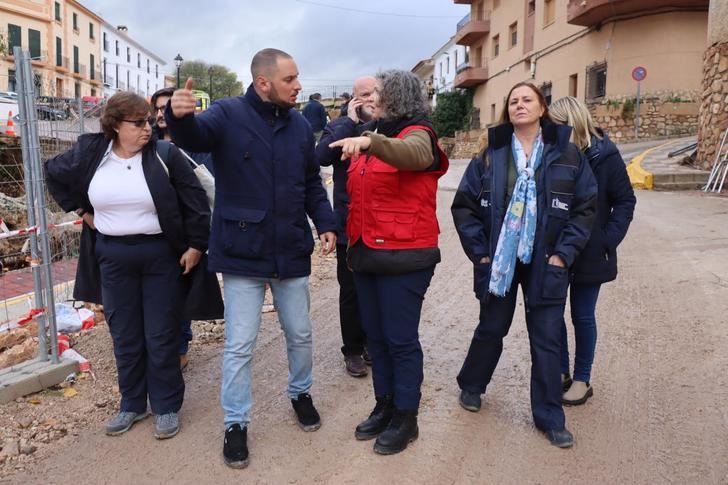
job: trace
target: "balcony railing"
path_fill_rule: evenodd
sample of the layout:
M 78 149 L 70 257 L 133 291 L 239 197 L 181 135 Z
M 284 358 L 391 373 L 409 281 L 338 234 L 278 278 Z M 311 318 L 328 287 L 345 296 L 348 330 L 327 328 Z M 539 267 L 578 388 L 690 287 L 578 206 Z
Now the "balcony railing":
M 115 78 L 111 76 L 106 76 L 105 82 L 104 83 L 106 86 L 113 87 L 115 86 Z
M 456 31 L 460 31 L 466 24 L 470 22 L 471 16 L 469 12 L 465 17 L 464 17 L 458 22 Z
M 46 63 L 50 61 L 47 50 L 42 50 L 38 52 L 32 52 L 30 53 L 31 59 L 32 62 L 41 63 Z
M 457 25 L 457 31 L 455 37 L 455 42 L 456 44 L 468 46 L 476 43 L 483 38 L 487 36 L 490 31 L 490 23 L 489 12 L 485 12 L 482 20 L 473 20 L 470 15 L 466 15 Z
M 82 64 L 77 64 L 79 65 L 74 65 L 74 70 L 73 74 L 76 76 L 82 77 L 86 77 L 87 70 L 86 66 Z
M 69 69 L 69 58 L 66 56 L 61 56 L 60 58 L 56 57 L 55 62 L 55 66 L 60 68 Z M 60 60 L 60 64 L 58 63 L 59 59 Z
M 456 66 L 456 74 L 458 74 L 463 71 L 471 67 L 469 61 L 464 61 Z
M 485 83 L 488 78 L 488 70 L 487 66 L 481 66 L 477 67 L 473 66 L 468 62 L 458 65 L 457 69 L 457 74 L 453 82 L 453 86 L 456 88 L 464 88 L 476 86 Z

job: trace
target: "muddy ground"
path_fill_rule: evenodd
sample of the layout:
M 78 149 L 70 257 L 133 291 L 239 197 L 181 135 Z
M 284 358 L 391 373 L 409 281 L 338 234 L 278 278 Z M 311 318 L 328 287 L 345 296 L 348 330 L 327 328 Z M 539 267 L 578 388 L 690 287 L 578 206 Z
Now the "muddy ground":
M 400 455 L 384 457 L 373 454 L 371 442 L 355 442 L 352 430 L 373 406 L 370 378 L 353 379 L 344 372 L 340 344 L 334 258 L 316 259 L 311 292 L 315 367 L 313 396 L 322 416 L 322 429 L 306 434 L 298 428 L 285 393 L 287 367 L 284 340 L 273 313 L 265 314 L 253 364 L 255 402 L 249 436 L 251 463 L 246 470 L 231 470 L 222 463 L 222 414 L 219 404 L 222 344 L 215 326 L 195 327 L 205 342 L 196 341 L 192 348 L 185 403 L 181 415 L 182 430 L 176 438 L 159 442 L 152 437 L 152 419 L 146 420 L 121 437 L 104 437 L 102 424 L 116 411 L 117 395 L 110 339 L 103 325 L 80 337 L 75 348 L 92 360 L 96 381 L 89 376 L 72 386 L 79 394 L 64 398 L 63 390 L 47 391 L 0 407 L 1 438 L 17 438 L 36 450 L 1 463 L 2 483 L 104 483 L 435 483 L 728 483 L 728 223 L 728 200 L 694 193 L 639 192 L 635 222 L 620 251 L 620 279 L 603 287 L 598 307 L 599 340 L 593 376 L 594 396 L 585 406 L 566 409 L 567 424 L 577 441 L 573 450 L 556 449 L 533 427 L 529 404 L 529 351 L 521 303 L 481 413 L 473 414 L 458 407 L 456 377 L 477 319 L 478 305 L 472 293 L 471 270 L 454 232 L 448 209 L 453 193 L 441 190 L 439 199 L 443 257 L 426 298 L 421 327 L 425 369 L 419 440 Z

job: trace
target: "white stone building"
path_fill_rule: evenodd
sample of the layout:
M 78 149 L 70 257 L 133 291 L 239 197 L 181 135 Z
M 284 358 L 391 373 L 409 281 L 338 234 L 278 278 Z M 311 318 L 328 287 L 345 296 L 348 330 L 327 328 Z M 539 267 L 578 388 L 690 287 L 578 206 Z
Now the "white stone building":
M 444 92 L 452 91 L 454 88 L 453 82 L 457 73 L 458 66 L 467 65 L 468 57 L 467 50 L 465 46 L 455 44 L 454 36 L 432 56 L 432 60 L 434 69 L 433 76 L 433 86 L 435 93 L 432 99 L 432 106 L 436 106 L 437 94 Z
M 102 39 L 101 52 L 102 58 L 101 69 L 104 85 L 104 96 L 108 97 L 119 91 L 131 91 L 145 97 L 150 96 L 157 90 L 164 87 L 165 68 L 166 62 L 161 58 L 132 39 L 125 26 L 114 27 L 105 20 L 102 24 Z

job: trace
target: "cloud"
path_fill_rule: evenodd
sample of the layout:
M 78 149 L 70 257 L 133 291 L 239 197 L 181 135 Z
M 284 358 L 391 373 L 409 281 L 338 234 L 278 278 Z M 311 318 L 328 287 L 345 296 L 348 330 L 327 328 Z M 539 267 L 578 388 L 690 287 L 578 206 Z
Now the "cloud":
M 167 61 L 166 72 L 171 74 L 175 69 L 172 59 L 179 53 L 185 59 L 225 65 L 235 72 L 245 85 L 250 82 L 249 65 L 253 54 L 264 47 L 276 47 L 292 54 L 298 65 L 305 91 L 333 85 L 348 86 L 355 77 L 390 68 L 411 69 L 419 60 L 429 57 L 454 34 L 457 20 L 468 13 L 468 6 L 456 5 L 446 0 L 414 0 L 357 2 L 352 0 L 319 0 L 315 2 L 346 8 L 398 14 L 442 16 L 444 18 L 415 18 L 354 12 L 314 5 L 305 0 L 238 0 L 172 1 L 127 0 L 120 2 L 106 0 L 81 0 L 84 5 L 101 16 L 112 25 L 126 25 L 132 38 Z

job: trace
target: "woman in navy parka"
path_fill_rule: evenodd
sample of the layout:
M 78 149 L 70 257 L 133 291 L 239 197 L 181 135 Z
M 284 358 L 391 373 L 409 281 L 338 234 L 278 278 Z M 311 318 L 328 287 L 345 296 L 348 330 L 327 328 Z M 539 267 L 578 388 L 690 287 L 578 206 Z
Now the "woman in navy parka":
M 543 94 L 531 83 L 518 83 L 508 94 L 503 112 L 503 124 L 490 129 L 488 150 L 470 162 L 453 201 L 452 214 L 463 248 L 474 265 L 474 290 L 481 303 L 480 318 L 467 355 L 457 379 L 461 389 L 460 405 L 473 412 L 480 410 L 481 399 L 496 367 L 515 310 L 518 285 L 523 289 L 532 360 L 531 381 L 531 404 L 535 424 L 556 447 L 572 447 L 573 437 L 565 426 L 560 375 L 560 332 L 571 267 L 588 240 L 595 213 L 597 188 L 591 169 L 578 148 L 569 142 L 571 128 L 551 123 Z

